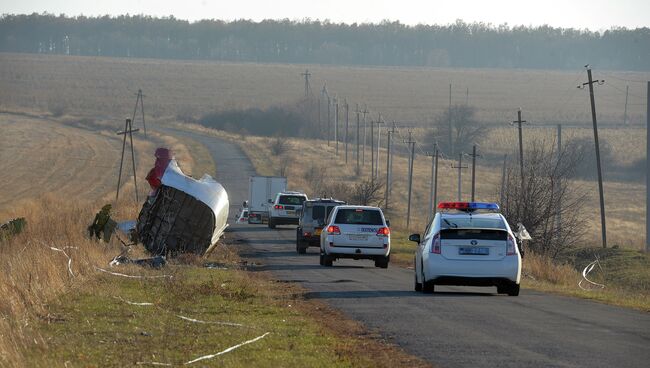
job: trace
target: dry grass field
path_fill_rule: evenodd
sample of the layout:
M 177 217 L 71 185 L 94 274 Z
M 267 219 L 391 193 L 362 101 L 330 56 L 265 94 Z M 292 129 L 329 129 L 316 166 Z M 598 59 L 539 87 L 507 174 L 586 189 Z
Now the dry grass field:
M 426 123 L 448 106 L 449 83 L 453 84 L 452 103 L 464 104 L 469 90 L 469 104 L 477 108 L 480 122 L 505 123 L 515 119 L 517 107 L 524 109 L 524 118 L 533 123 L 590 123 L 588 92 L 575 88 L 587 78 L 581 61 L 573 71 L 413 68 L 361 67 L 206 62 L 202 61 L 177 61 L 14 54 L 0 54 L 0 108 L 83 113 L 98 116 L 123 117 L 131 114 L 135 101 L 135 93 L 140 87 L 145 93 L 145 111 L 154 118 L 183 114 L 197 117 L 213 110 L 253 107 L 265 107 L 277 104 L 292 103 L 303 95 L 304 81 L 300 75 L 307 67 L 313 75 L 311 82 L 313 93 L 317 95 L 325 82 L 330 93 L 346 99 L 352 104 L 366 104 L 375 119 L 380 112 L 387 121 Z M 626 84 L 630 89 L 628 112 L 631 123 L 642 124 L 645 112 L 645 84 L 631 81 L 649 81 L 650 73 L 602 71 L 595 66 L 594 77 L 607 80 L 605 85 L 596 87 L 599 119 L 603 123 L 621 123 L 623 115 Z

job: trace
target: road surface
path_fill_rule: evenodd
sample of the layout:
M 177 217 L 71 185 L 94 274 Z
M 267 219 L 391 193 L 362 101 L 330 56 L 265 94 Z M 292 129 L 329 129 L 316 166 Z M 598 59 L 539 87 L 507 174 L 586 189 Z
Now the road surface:
M 230 228 L 230 235 L 244 240 L 241 255 L 260 264 L 259 270 L 270 270 L 280 280 L 299 283 L 309 291 L 306 297 L 323 300 L 341 310 L 348 316 L 375 330 L 410 353 L 443 367 L 650 367 L 650 315 L 628 309 L 523 289 L 519 297 L 497 296 L 495 288 L 437 287 L 434 295 L 413 292 L 413 271 L 391 265 L 388 269 L 377 269 L 371 261 L 339 260 L 330 268 L 319 266 L 317 248 L 310 248 L 306 256 L 295 253 L 295 226 L 279 226 L 275 231 L 259 225 L 235 225 Z M 238 205 L 245 200 L 248 192 L 248 178 L 255 170 L 237 145 L 217 138 L 186 132 L 173 132 L 196 140 L 207 147 L 217 165 L 218 178 L 229 194 L 231 203 Z

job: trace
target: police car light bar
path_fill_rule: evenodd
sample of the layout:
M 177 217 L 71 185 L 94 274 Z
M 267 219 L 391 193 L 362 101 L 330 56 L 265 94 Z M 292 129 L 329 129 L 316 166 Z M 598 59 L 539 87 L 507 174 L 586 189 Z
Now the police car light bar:
M 442 202 L 438 204 L 438 209 L 446 209 L 469 210 L 477 210 L 481 209 L 490 210 L 499 210 L 499 206 L 495 203 L 475 202 Z

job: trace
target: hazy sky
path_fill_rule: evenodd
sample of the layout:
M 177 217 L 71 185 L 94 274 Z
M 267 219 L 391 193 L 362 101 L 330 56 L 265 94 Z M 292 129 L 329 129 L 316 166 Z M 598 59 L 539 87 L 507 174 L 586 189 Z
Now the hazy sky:
M 616 26 L 624 26 L 629 28 L 650 27 L 650 0 L 540 0 L 536 1 L 520 0 L 352 0 L 232 0 L 228 1 L 216 0 L 114 0 L 110 1 L 76 0 L 0 0 L 0 13 L 30 13 L 35 12 L 64 13 L 68 15 L 96 15 L 143 14 L 157 16 L 173 16 L 180 19 L 196 20 L 203 19 L 250 19 L 254 20 L 287 18 L 298 20 L 308 18 L 350 23 L 357 22 L 378 22 L 385 19 L 400 21 L 407 24 L 448 24 L 460 18 L 468 22 L 479 21 L 496 25 L 504 23 L 511 25 L 536 25 L 547 24 L 557 27 L 588 28 L 592 30 L 601 30 Z

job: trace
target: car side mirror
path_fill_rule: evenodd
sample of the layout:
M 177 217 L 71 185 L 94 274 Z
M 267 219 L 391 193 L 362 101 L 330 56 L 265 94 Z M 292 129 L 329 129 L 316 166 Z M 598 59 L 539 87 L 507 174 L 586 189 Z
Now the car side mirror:
M 271 203 L 272 205 L 273 201 L 272 199 L 268 199 L 267 201 L 270 205 Z
M 390 222 L 387 218 L 385 221 L 388 228 L 389 227 L 390 229 Z
M 411 241 L 415 242 L 420 243 L 421 239 L 420 238 L 420 234 L 411 234 L 408 239 Z

